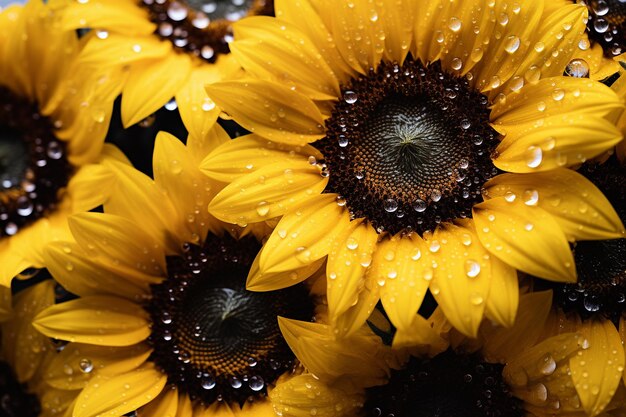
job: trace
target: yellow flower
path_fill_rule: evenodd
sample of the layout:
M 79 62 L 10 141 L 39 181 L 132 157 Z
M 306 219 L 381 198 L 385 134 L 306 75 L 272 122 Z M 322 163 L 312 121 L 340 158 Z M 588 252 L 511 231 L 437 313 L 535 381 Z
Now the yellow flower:
M 213 102 L 207 98 L 203 86 L 234 75 L 241 69 L 229 55 L 228 43 L 232 37 L 231 23 L 246 15 L 273 14 L 273 1 L 256 0 L 227 3 L 178 0 L 72 0 L 67 7 L 62 8 L 61 28 L 72 31 L 81 28 L 95 28 L 81 56 L 81 64 L 90 67 L 128 67 L 129 71 L 121 74 L 116 81 L 124 86 L 121 108 L 123 125 L 127 127 L 140 121 L 166 104 L 174 97 L 188 129 L 194 127 L 198 129 L 198 134 L 206 133 L 219 114 Z M 203 123 L 189 123 L 193 119 L 205 120 Z
M 53 381 L 49 384 L 43 380 L 47 367 L 54 361 L 57 355 L 56 348 L 50 339 L 36 331 L 31 323 L 33 318 L 44 309 L 54 304 L 55 298 L 54 289 L 55 283 L 51 280 L 46 280 L 19 292 L 11 302 L 9 289 L 1 288 L 3 299 L 8 300 L 9 313 L 0 326 L 2 338 L 2 349 L 1 360 L 7 362 L 16 379 L 15 385 L 11 388 L 8 376 L 3 374 L 3 410 L 10 415 L 18 415 L 26 417 L 36 417 L 71 416 L 70 407 L 79 391 L 57 386 Z M 24 388 L 28 390 L 24 393 L 19 392 Z
M 466 335 L 475 335 L 483 315 L 504 325 L 512 325 L 518 301 L 517 269 L 556 281 L 576 281 L 569 240 L 619 238 L 624 229 L 609 203 L 591 183 L 569 168 L 610 148 L 622 138 L 620 132 L 606 119 L 617 117 L 623 106 L 613 91 L 596 81 L 561 76 L 585 27 L 586 8 L 572 4 L 555 12 L 544 12 L 544 1 L 383 1 L 375 4 L 364 0 L 331 4 L 322 0 L 276 1 L 277 18 L 251 17 L 235 24 L 231 52 L 250 76 L 245 79 L 208 85 L 209 96 L 228 114 L 254 134 L 228 142 L 206 158 L 202 166 L 207 176 L 231 183 L 212 201 L 208 209 L 219 219 L 242 225 L 283 216 L 261 253 L 258 271 L 249 277 L 248 288 L 261 291 L 284 288 L 306 278 L 304 269 L 327 260 L 330 325 L 344 336 L 359 328 L 380 299 L 393 324 L 403 333 L 411 334 L 417 310 L 429 288 L 451 322 Z M 295 279 L 274 279 L 275 274 L 293 270 Z M 585 203 L 590 209 L 583 214 L 579 209 Z M 540 41 L 545 48 L 532 47 Z
M 64 238 L 69 235 L 66 219 L 69 214 L 90 210 L 103 203 L 113 180 L 113 175 L 98 163 L 118 87 L 110 82 L 114 74 L 103 71 L 87 71 L 77 66 L 76 60 L 82 46 L 74 34 L 59 32 L 54 22 L 54 13 L 40 0 L 33 0 L 22 6 L 9 6 L 0 13 L 0 102 L 0 225 L 0 285 L 9 286 L 12 278 L 26 268 L 43 266 L 43 249 L 48 242 Z M 50 0 L 49 7 L 59 2 Z
M 574 254 L 579 281 L 571 284 L 562 284 L 537 282 L 535 286 L 548 287 L 554 291 L 553 304 L 555 308 L 551 314 L 552 327 L 551 334 L 572 331 L 580 332 L 589 342 L 589 348 L 573 359 L 570 364 L 572 381 L 580 397 L 582 405 L 591 417 L 602 414 L 612 398 L 622 398 L 626 390 L 623 385 L 625 362 L 624 344 L 626 332 L 626 239 L 599 241 L 579 241 L 574 248 Z M 622 220 L 626 218 L 626 169 L 613 159 L 600 166 L 584 166 L 581 171 L 606 195 L 618 212 Z
M 46 264 L 58 283 L 81 298 L 51 306 L 35 318 L 33 325 L 45 335 L 70 342 L 59 355 L 59 360 L 49 369 L 47 378 L 59 379 L 72 388 L 81 388 L 73 413 L 73 417 L 121 416 L 136 409 L 139 417 L 246 416 L 272 416 L 272 408 L 265 396 L 278 379 L 290 373 L 295 363 L 295 358 L 280 334 L 276 318 L 279 314 L 308 321 L 314 318 L 314 304 L 307 288 L 300 286 L 271 293 L 256 293 L 245 290 L 245 280 L 261 246 L 255 233 L 262 237 L 262 230 L 243 229 L 223 224 L 206 212 L 207 203 L 224 185 L 201 174 L 199 165 L 203 157 L 220 144 L 231 140 L 218 124 L 206 135 L 189 137 L 186 146 L 169 134 L 161 133 L 157 136 L 154 154 L 154 181 L 121 161 L 108 163 L 118 176 L 117 187 L 101 213 L 78 214 L 69 220 L 75 242 L 61 242 L 50 245 L 46 253 Z M 80 372 L 81 360 L 93 365 L 89 372 Z M 68 377 L 65 366 L 71 366 L 74 371 Z
M 321 417 L 406 415 L 443 416 L 466 415 L 546 416 L 559 414 L 585 416 L 575 389 L 569 382 L 570 361 L 578 357 L 578 352 L 583 352 L 585 340 L 581 335 L 571 332 L 551 337 L 543 337 L 542 332 L 550 307 L 550 291 L 521 296 L 519 318 L 511 329 L 486 327 L 485 332 L 489 336 L 475 348 L 462 344 L 446 344 L 452 340 L 445 332 L 437 336 L 436 327 L 446 328 L 439 313 L 432 318 L 430 332 L 437 347 L 427 355 L 407 354 L 404 350 L 392 351 L 366 328 L 362 328 L 349 338 L 334 340 L 329 327 L 318 323 L 304 323 L 293 320 L 281 319 L 281 328 L 289 344 L 309 372 L 279 384 L 270 394 L 277 414 L 287 417 L 301 417 L 316 415 Z

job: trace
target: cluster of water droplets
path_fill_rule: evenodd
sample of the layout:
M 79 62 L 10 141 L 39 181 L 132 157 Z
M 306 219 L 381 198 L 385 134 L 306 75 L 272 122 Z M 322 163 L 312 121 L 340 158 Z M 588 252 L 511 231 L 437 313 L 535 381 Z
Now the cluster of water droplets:
M 624 22 L 626 15 L 626 3 L 620 0 L 589 0 L 585 2 L 589 11 L 589 15 L 587 23 L 587 32 L 591 40 L 598 43 L 602 46 L 605 56 L 611 58 L 619 55 L 624 52 L 626 45 L 625 41 Z

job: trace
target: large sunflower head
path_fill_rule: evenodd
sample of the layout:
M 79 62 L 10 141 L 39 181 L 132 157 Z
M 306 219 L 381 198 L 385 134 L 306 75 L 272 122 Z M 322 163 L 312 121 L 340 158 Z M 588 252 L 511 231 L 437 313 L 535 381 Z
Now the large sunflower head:
M 124 86 L 121 110 L 122 119 L 125 128 L 139 122 L 175 98 L 184 119 L 189 120 L 192 116 L 216 120 L 218 113 L 214 103 L 205 96 L 203 85 L 235 75 L 240 68 L 229 56 L 229 43 L 232 39 L 232 23 L 248 15 L 273 15 L 273 0 L 265 0 L 73 0 L 58 8 L 61 13 L 60 28 L 71 31 L 83 28 L 95 29 L 81 57 L 81 65 L 94 68 L 108 67 L 128 69 L 116 79 L 119 84 Z
M 104 71 L 87 71 L 76 65 L 81 43 L 74 34 L 59 32 L 54 24 L 53 1 L 46 5 L 40 0 L 33 0 L 22 6 L 9 6 L 0 12 L 0 23 L 3 29 L 0 35 L 0 197 L 0 284 L 8 286 L 12 277 L 29 267 L 41 267 L 43 248 L 47 242 L 68 236 L 66 217 L 72 213 L 89 210 L 101 204 L 114 177 L 105 168 L 97 164 L 112 111 L 113 99 L 118 93 L 118 87 L 111 83 L 112 73 Z
M 246 279 L 261 246 L 257 231 L 224 224 L 210 216 L 206 210 L 207 201 L 224 185 L 203 176 L 198 167 L 203 157 L 219 144 L 230 139 L 217 124 L 203 137 L 190 136 L 186 145 L 168 134 L 157 136 L 154 157 L 154 181 L 120 160 L 109 164 L 119 177 L 119 187 L 104 207 L 104 213 L 91 213 L 73 216 L 69 221 L 74 241 L 51 244 L 46 253 L 47 267 L 60 284 L 80 298 L 50 307 L 35 318 L 34 326 L 45 335 L 70 342 L 50 367 L 45 378 L 75 389 L 82 389 L 73 412 L 75 417 L 116 416 L 137 410 L 138 416 L 168 415 L 182 417 L 201 415 L 272 415 L 266 396 L 273 385 L 297 366 L 295 358 L 281 335 L 276 318 L 281 315 L 306 321 L 315 318 L 314 304 L 309 289 L 301 285 L 271 293 L 258 293 L 245 290 Z
M 249 289 L 266 290 L 290 286 L 294 281 L 272 279 L 277 272 L 298 271 L 328 256 L 327 273 L 330 323 L 341 334 L 348 334 L 361 325 L 379 299 L 399 332 L 410 333 L 418 307 L 429 289 L 453 324 L 467 335 L 475 335 L 483 315 L 508 326 L 514 321 L 518 298 L 516 269 L 557 281 L 575 281 L 576 275 L 569 240 L 620 237 L 624 227 L 600 191 L 570 168 L 611 148 L 622 136 L 612 122 L 623 106 L 610 88 L 589 79 L 562 76 L 585 29 L 586 7 L 572 4 L 557 9 L 545 6 L 543 1 L 352 1 L 330 6 L 329 1 L 296 1 L 276 1 L 277 18 L 253 17 L 234 24 L 235 39 L 230 51 L 248 73 L 247 79 L 208 85 L 209 97 L 253 135 L 227 143 L 203 161 L 206 174 L 231 183 L 210 203 L 209 210 L 222 220 L 243 225 L 283 216 L 261 253 L 258 272 L 249 278 Z
M 277 414 L 289 417 L 316 415 L 326 417 L 359 416 L 433 416 L 450 417 L 541 416 L 558 415 L 585 416 L 579 397 L 569 380 L 570 364 L 589 344 L 580 334 L 570 332 L 548 337 L 542 335 L 550 306 L 550 293 L 535 293 L 521 297 L 519 320 L 512 329 L 491 328 L 477 348 L 470 349 L 468 345 L 451 343 L 445 334 L 435 332 L 439 318 L 429 324 L 434 328 L 423 329 L 424 336 L 429 333 L 431 350 L 428 355 L 392 351 L 367 329 L 362 329 L 345 339 L 333 339 L 330 328 L 322 324 L 302 323 L 292 320 L 281 320 L 281 328 L 292 348 L 310 372 L 280 384 L 270 394 Z
M 18 292 L 11 301 L 10 293 L 3 290 L 3 299 L 6 294 L 10 312 L 0 326 L 0 336 L 2 340 L 2 347 L 0 357 L 0 392 L 2 392 L 2 415 L 9 417 L 17 416 L 24 417 L 45 417 L 64 416 L 77 395 L 77 391 L 47 383 L 43 379 L 49 364 L 55 360 L 57 353 L 57 346 L 47 337 L 38 332 L 32 325 L 32 320 L 35 316 L 55 302 L 55 283 L 51 280 L 46 280 Z

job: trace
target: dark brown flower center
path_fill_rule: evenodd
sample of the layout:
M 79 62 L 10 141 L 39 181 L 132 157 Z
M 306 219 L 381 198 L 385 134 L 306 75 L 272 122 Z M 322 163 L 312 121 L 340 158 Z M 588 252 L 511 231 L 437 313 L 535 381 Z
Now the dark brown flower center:
M 154 346 L 153 360 L 179 389 L 207 404 L 217 401 L 242 403 L 267 395 L 267 386 L 274 383 L 279 376 L 293 367 L 295 358 L 278 329 L 277 316 L 283 316 L 300 320 L 312 320 L 313 306 L 305 287 L 299 285 L 284 290 L 265 293 L 252 292 L 244 289 L 248 271 L 260 247 L 255 238 L 247 237 L 238 241 L 228 236 L 218 237 L 210 235 L 203 246 L 188 245 L 184 256 L 167 257 L 168 279 L 152 288 L 153 299 L 147 307 L 152 319 L 152 333 L 149 341 Z
M 481 191 L 483 183 L 499 172 L 491 162 L 491 155 L 498 142 L 498 134 L 489 125 L 489 101 L 485 96 L 472 89 L 466 79 L 449 74 L 442 70 L 438 62 L 427 66 L 410 58 L 402 65 L 383 62 L 378 69 L 356 79 L 343 89 L 343 99 L 337 103 L 331 116 L 326 122 L 327 136 L 313 144 L 323 153 L 330 178 L 326 191 L 342 195 L 354 217 L 366 217 L 379 231 L 386 230 L 393 233 L 403 230 L 432 231 L 440 222 L 470 217 L 473 205 L 482 200 Z
M 392 370 L 389 382 L 385 386 L 374 387 L 367 390 L 364 410 L 367 417 L 518 417 L 525 415 L 521 400 L 513 397 L 502 376 L 503 365 L 486 363 L 477 355 L 458 354 L 449 350 L 431 359 L 419 359 L 412 357 L 403 370 Z
M 151 21 L 157 25 L 156 34 L 163 38 L 170 40 L 176 49 L 190 53 L 209 62 L 214 62 L 220 54 L 225 54 L 229 52 L 229 43 L 232 39 L 232 23 L 248 15 L 273 15 L 273 0 L 141 0 L 141 5 L 148 9 Z
M 66 144 L 56 138 L 54 123 L 40 114 L 37 105 L 20 98 L 10 90 L 0 86 L 0 238 L 17 234 L 20 229 L 25 227 L 54 210 L 58 204 L 61 190 L 66 186 L 74 169 L 67 159 Z
M 626 51 L 626 2 L 619 0 L 585 0 L 581 2 L 587 5 L 589 12 L 589 18 L 587 22 L 587 32 L 590 39 L 602 46 L 605 57 L 612 58 Z

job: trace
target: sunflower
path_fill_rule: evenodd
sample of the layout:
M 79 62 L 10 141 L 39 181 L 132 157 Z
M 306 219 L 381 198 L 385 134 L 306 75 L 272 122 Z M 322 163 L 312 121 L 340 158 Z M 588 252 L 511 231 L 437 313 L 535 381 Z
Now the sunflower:
M 535 285 L 541 288 L 548 287 L 554 291 L 553 303 L 555 307 L 552 313 L 556 331 L 576 331 L 583 334 L 591 343 L 589 349 L 572 364 L 572 379 L 586 411 L 592 416 L 600 414 L 608 402 L 623 389 L 625 358 L 624 347 L 626 328 L 626 239 L 587 241 L 577 242 L 574 248 L 574 255 L 579 281 L 572 284 L 561 284 L 538 281 Z M 607 197 L 616 208 L 622 220 L 626 220 L 626 169 L 613 158 L 603 165 L 594 165 L 586 164 L 581 170 Z
M 40 0 L 33 0 L 22 6 L 9 6 L 0 12 L 0 24 L 3 29 L 0 35 L 0 166 L 0 285 L 9 286 L 12 278 L 26 268 L 43 266 L 43 249 L 48 242 L 69 236 L 66 217 L 73 213 L 89 210 L 102 204 L 114 179 L 112 174 L 98 163 L 112 110 L 114 96 L 118 95 L 117 86 L 111 83 L 112 73 L 103 71 L 89 72 L 78 67 L 76 61 L 82 44 L 72 33 L 59 33 L 54 24 L 54 16 L 48 6 Z M 50 7 L 60 2 L 48 1 Z
M 223 224 L 210 216 L 206 209 L 209 199 L 224 186 L 204 176 L 199 169 L 201 158 L 230 137 L 216 124 L 208 134 L 200 137 L 190 136 L 186 146 L 167 133 L 157 135 L 154 156 L 155 181 L 121 161 L 108 163 L 118 176 L 118 187 L 104 207 L 104 213 L 75 214 L 69 221 L 75 241 L 50 244 L 45 257 L 49 270 L 62 286 L 81 297 L 48 308 L 35 318 L 33 326 L 49 337 L 69 341 L 48 373 L 69 387 L 82 389 L 73 412 L 73 417 L 120 416 L 136 410 L 139 417 L 218 415 L 273 416 L 270 403 L 265 400 L 268 390 L 295 366 L 295 358 L 280 334 L 276 317 L 283 314 L 303 321 L 314 318 L 314 298 L 303 284 L 271 293 L 258 293 L 245 290 L 246 277 L 262 244 L 252 231 Z M 89 373 L 77 372 L 82 360 L 93 364 Z M 69 378 L 64 372 L 66 365 L 75 370 Z
M 124 85 L 121 109 L 122 120 L 125 127 L 132 125 L 147 117 L 166 104 L 174 97 L 184 120 L 199 119 L 205 123 L 187 123 L 187 129 L 197 125 L 205 133 L 211 123 L 216 120 L 219 112 L 204 91 L 204 85 L 232 76 L 241 69 L 229 56 L 229 43 L 232 37 L 231 23 L 247 15 L 265 15 L 273 13 L 273 0 L 240 0 L 224 1 L 180 0 L 72 0 L 68 6 L 62 8 L 61 28 L 68 30 L 83 28 L 96 29 L 81 56 L 81 64 L 91 67 L 128 67 L 129 71 L 119 75 L 117 82 Z
M 626 55 L 623 55 L 616 59 L 621 63 L 618 77 L 611 86 L 611 87 L 625 103 L 626 101 L 626 72 L 622 66 L 626 66 Z M 615 146 L 615 153 L 618 159 L 622 164 L 626 164 L 626 140 L 623 140 Z M 620 116 L 617 122 L 617 125 L 623 133 L 626 132 L 626 112 L 623 112 Z
M 55 283 L 51 280 L 45 280 L 19 292 L 8 305 L 11 311 L 0 326 L 0 334 L 2 338 L 2 352 L 0 356 L 0 390 L 3 394 L 2 405 L 3 414 L 8 416 L 35 417 L 72 416 L 66 413 L 78 393 L 76 390 L 59 389 L 42 381 L 46 369 L 55 359 L 58 351 L 52 341 L 35 330 L 31 323 L 33 318 L 44 309 L 55 303 Z
M 492 328 L 489 336 L 478 349 L 470 344 L 452 343 L 441 315 L 436 312 L 431 319 L 431 350 L 420 353 L 389 349 L 365 326 L 346 339 L 334 339 L 330 327 L 319 323 L 305 323 L 281 318 L 280 324 L 285 338 L 309 372 L 279 384 L 270 394 L 277 414 L 286 417 L 302 417 L 312 415 L 323 417 L 362 416 L 495 416 L 556 415 L 585 416 L 574 388 L 568 384 L 569 361 L 583 351 L 587 342 L 581 335 L 572 332 L 545 338 L 542 333 L 550 307 L 550 291 L 521 296 L 519 317 L 512 329 Z M 614 401 L 609 410 L 623 405 Z
M 475 335 L 483 315 L 504 325 L 512 325 L 518 302 L 517 269 L 556 281 L 575 282 L 576 274 L 568 241 L 576 239 L 603 239 L 620 237 L 624 228 L 608 202 L 588 180 L 568 168 L 603 152 L 621 140 L 621 133 L 606 118 L 616 118 L 623 107 L 615 93 L 601 83 L 562 75 L 584 31 L 587 8 L 573 3 L 555 11 L 544 11 L 544 1 L 384 1 L 375 3 L 361 0 L 332 5 L 323 0 L 276 1 L 277 18 L 253 17 L 235 23 L 231 52 L 250 76 L 245 79 L 208 85 L 209 95 L 224 111 L 253 134 L 226 143 L 206 158 L 201 168 L 210 178 L 231 183 L 208 205 L 211 213 L 222 220 L 241 225 L 283 216 L 261 252 L 258 270 L 248 278 L 248 289 L 264 291 L 287 287 L 307 277 L 300 271 L 327 259 L 329 324 L 342 336 L 358 329 L 380 299 L 393 324 L 403 333 L 413 334 L 416 313 L 428 289 L 456 327 L 468 335 Z M 300 279 L 275 279 L 276 274 L 292 270 Z

